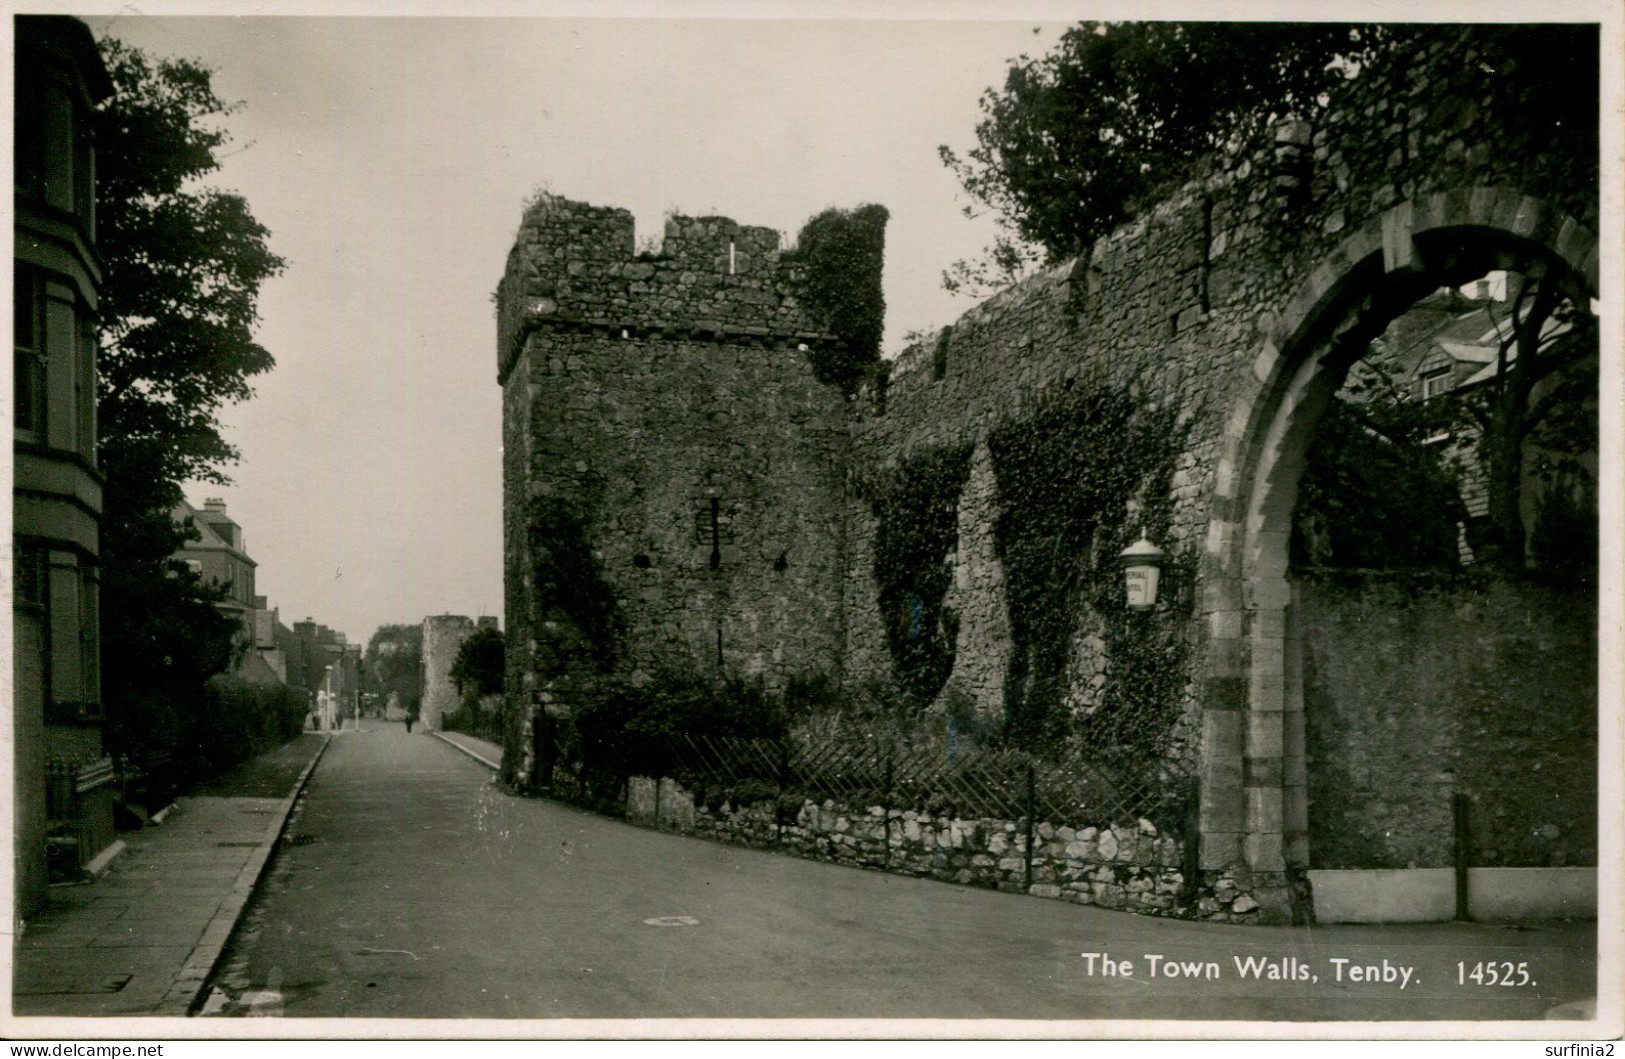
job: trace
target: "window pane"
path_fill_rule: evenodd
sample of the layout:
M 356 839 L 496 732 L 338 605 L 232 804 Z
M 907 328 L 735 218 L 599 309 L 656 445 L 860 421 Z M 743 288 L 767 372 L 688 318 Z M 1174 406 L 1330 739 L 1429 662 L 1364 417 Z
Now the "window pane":
M 99 585 L 87 573 L 82 588 L 81 634 L 83 647 L 84 699 L 88 702 L 99 702 Z
M 14 357 L 14 426 L 17 430 L 32 433 L 38 430 L 37 408 L 38 404 L 39 367 L 37 359 L 32 352 L 19 350 Z
M 14 274 L 14 347 L 35 349 L 37 322 L 35 311 L 35 289 L 33 276 L 26 268 L 17 268 Z

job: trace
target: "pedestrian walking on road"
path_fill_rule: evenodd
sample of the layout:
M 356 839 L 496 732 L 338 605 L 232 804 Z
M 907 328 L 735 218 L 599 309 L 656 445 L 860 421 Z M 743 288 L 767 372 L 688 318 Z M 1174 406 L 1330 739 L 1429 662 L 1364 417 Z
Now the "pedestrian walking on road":
M 405 721 L 406 732 L 410 735 L 414 722 L 417 720 L 419 713 L 418 709 L 415 704 L 406 712 Z

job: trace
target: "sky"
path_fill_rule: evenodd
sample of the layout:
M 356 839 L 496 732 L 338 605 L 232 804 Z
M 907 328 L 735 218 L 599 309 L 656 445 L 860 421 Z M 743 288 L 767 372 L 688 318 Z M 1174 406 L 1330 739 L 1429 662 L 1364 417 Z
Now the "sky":
M 257 587 L 288 623 L 310 617 L 363 641 L 382 623 L 415 623 L 431 613 L 502 614 L 500 407 L 492 296 L 527 197 L 540 187 L 573 199 L 631 209 L 640 239 L 659 235 L 666 213 L 719 214 L 792 233 L 822 208 L 880 202 L 890 210 L 884 275 L 889 353 L 909 330 L 949 323 L 974 303 L 941 290 L 941 271 L 989 243 L 993 222 L 961 215 L 969 200 L 936 154 L 939 144 L 972 147 L 982 91 L 1001 82 L 1011 57 L 1048 50 L 1064 25 L 1015 20 L 935 22 L 663 18 L 185 17 L 134 13 L 128 5 L 117 14 L 84 16 L 91 28 L 157 54 L 197 58 L 213 68 L 216 93 L 243 106 L 225 122 L 233 137 L 210 184 L 242 192 L 288 268 L 261 289 L 259 338 L 278 366 L 256 380 L 256 397 L 223 413 L 227 437 L 243 454 L 227 487 L 192 484 L 188 499 L 224 498 L 257 564 Z
M 225 410 L 226 436 L 243 454 L 228 486 L 193 484 L 188 499 L 224 498 L 258 564 L 258 587 L 287 623 L 310 617 L 364 641 L 380 623 L 416 623 L 428 614 L 502 615 L 500 390 L 496 382 L 494 291 L 526 199 L 538 190 L 634 212 L 639 241 L 659 237 L 666 213 L 719 214 L 792 234 L 824 207 L 880 203 L 890 211 L 883 279 L 888 314 L 883 351 L 896 353 L 908 331 L 948 324 L 975 304 L 941 289 L 942 270 L 984 249 L 996 232 L 992 217 L 965 218 L 970 201 L 938 156 L 939 145 L 970 149 L 983 92 L 1001 83 L 1012 57 L 1050 51 L 1072 17 L 1527 19 L 1524 4 L 1451 0 L 1248 0 L 1244 3 L 1139 0 L 934 0 L 931 21 L 903 17 L 923 8 L 833 0 L 477 0 L 484 17 L 431 17 L 447 0 L 288 0 L 275 8 L 298 17 L 246 17 L 226 12 L 267 10 L 254 0 L 83 0 L 75 6 L 95 33 L 212 66 L 218 95 L 243 104 L 226 122 L 233 138 L 211 183 L 242 192 L 289 267 L 261 290 L 259 339 L 278 361 L 250 401 Z M 1595 0 L 1547 0 L 1541 18 L 1596 18 Z M 362 17 L 384 3 L 397 15 Z

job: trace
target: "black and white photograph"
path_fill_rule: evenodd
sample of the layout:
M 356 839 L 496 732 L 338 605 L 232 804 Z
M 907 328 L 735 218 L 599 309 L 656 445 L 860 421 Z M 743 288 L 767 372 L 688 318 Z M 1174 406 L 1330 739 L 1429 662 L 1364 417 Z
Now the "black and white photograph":
M 306 4 L 160 3 L 11 5 L 14 321 L 9 703 L 1 730 L 12 808 L 5 1036 L 14 1040 L 752 1038 L 1618 1040 L 1622 1022 L 1621 877 L 1621 12 L 1612 4 L 978 4 L 869 9 L 853 4 Z

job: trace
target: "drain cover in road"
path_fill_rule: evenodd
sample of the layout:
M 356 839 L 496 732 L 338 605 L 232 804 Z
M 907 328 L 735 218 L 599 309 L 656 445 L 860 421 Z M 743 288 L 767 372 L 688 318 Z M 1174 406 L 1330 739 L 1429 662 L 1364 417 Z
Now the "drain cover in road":
M 695 917 L 678 915 L 679 916 L 666 916 L 654 917 L 643 920 L 644 925 L 663 927 L 685 927 L 698 925 L 699 921 Z

